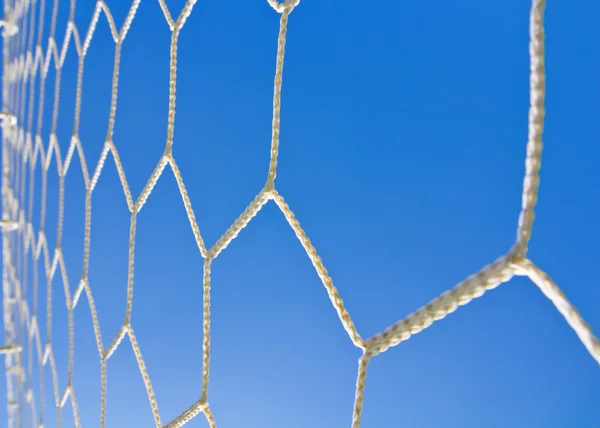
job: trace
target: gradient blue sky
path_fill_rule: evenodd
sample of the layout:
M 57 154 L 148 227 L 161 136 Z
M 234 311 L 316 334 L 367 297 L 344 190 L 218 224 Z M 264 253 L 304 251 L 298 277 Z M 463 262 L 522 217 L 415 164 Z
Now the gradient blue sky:
M 362 336 L 370 337 L 407 315 L 507 251 L 514 241 L 520 204 L 527 128 L 529 74 L 528 41 L 529 1 L 381 1 L 303 0 L 290 17 L 283 86 L 280 164 L 276 186 L 288 202 L 320 254 Z M 364 428 L 598 428 L 600 369 L 554 307 L 528 279 L 514 279 L 372 361 L 369 367 L 363 421 Z M 347 336 L 308 257 L 275 204 L 271 201 L 215 262 L 212 269 L 212 354 L 209 400 L 219 428 L 349 427 L 359 352 Z M 279 17 L 264 0 L 230 2 L 203 0 L 197 3 L 180 36 L 174 150 L 206 244 L 211 246 L 262 188 L 267 175 L 271 129 L 272 91 Z M 596 273 L 600 255 L 598 214 L 600 79 L 600 3 L 592 0 L 551 2 L 547 10 L 547 114 L 540 195 L 529 256 L 555 279 L 597 333 L 600 329 L 600 288 Z M 198 398 L 201 386 L 202 264 L 172 172 L 167 169 L 138 217 L 132 322 L 150 374 L 164 424 Z M 164 151 L 167 119 L 170 33 L 157 0 L 143 0 L 123 47 L 114 139 L 135 199 Z M 105 346 L 110 343 L 124 319 L 126 290 L 129 215 L 114 163 L 109 157 L 92 198 L 90 277 Z M 115 46 L 102 15 L 85 62 L 80 136 L 90 171 L 94 169 L 106 134 Z M 127 339 L 108 362 L 107 427 L 153 427 L 150 407 L 131 347 Z M 100 364 L 86 297 L 76 307 L 74 382 L 83 427 L 98 427 L 100 407 Z M 72 291 L 82 273 L 85 189 L 77 156 L 66 178 L 63 248 Z M 63 69 L 57 134 L 63 157 L 72 134 L 78 56 L 72 44 Z M 58 274 L 54 280 L 53 345 L 62 391 L 67 383 L 68 333 L 62 281 Z M 54 166 L 49 174 L 46 231 L 51 249 L 56 241 L 58 180 Z M 52 69 L 47 78 L 42 138 L 48 144 L 55 76 Z M 86 33 L 95 2 L 80 0 L 74 18 L 80 33 Z M 68 2 L 59 1 L 57 40 L 61 46 L 68 17 Z M 120 28 L 129 5 L 120 0 L 107 1 Z M 55 411 L 47 405 L 46 428 L 56 427 Z M 49 34 L 51 0 L 47 0 L 44 48 Z M 50 376 L 46 369 L 46 402 L 53 403 Z M 61 426 L 74 426 L 69 403 Z M 46 301 L 45 276 L 40 273 L 40 302 Z M 34 230 L 39 228 L 39 191 L 36 195 Z M 185 1 L 167 1 L 174 16 Z M 188 426 L 209 427 L 201 415 Z M 39 166 L 35 186 L 42 186 Z

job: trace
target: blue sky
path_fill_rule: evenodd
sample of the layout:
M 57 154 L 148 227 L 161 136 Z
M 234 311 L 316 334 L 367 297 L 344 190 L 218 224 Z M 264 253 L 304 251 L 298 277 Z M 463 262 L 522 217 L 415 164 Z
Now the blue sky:
M 507 251 L 514 241 L 521 200 L 529 100 L 529 2 L 508 0 L 501 4 L 471 1 L 302 1 L 290 16 L 283 82 L 279 167 L 276 184 L 320 254 L 362 337 L 368 338 L 401 319 Z M 595 428 L 600 397 L 600 370 L 559 313 L 528 279 L 516 278 L 370 362 L 362 427 Z M 359 352 L 347 336 L 307 255 L 277 207 L 271 200 L 212 265 L 212 346 L 209 402 L 219 427 L 349 427 Z M 179 37 L 177 99 L 173 153 L 183 176 L 204 241 L 211 246 L 262 188 L 267 176 L 270 145 L 273 83 L 279 16 L 265 1 L 224 2 L 199 0 Z M 600 330 L 600 290 L 595 269 L 599 256 L 599 156 L 600 34 L 598 1 L 550 2 L 546 15 L 547 112 L 539 198 L 529 257 L 550 274 L 596 332 Z M 173 174 L 167 168 L 137 219 L 133 324 L 165 424 L 198 398 L 201 388 L 202 312 L 202 259 L 197 249 Z M 143 0 L 122 49 L 114 139 L 135 200 L 164 151 L 167 124 L 170 32 L 156 0 Z M 130 216 L 113 160 L 109 157 L 93 194 L 89 280 L 97 307 L 104 347 L 110 343 L 124 320 Z M 89 169 L 94 170 L 106 135 L 115 47 L 105 17 L 101 16 L 85 62 L 80 135 Z M 131 347 L 126 339 L 108 362 L 106 427 L 153 427 L 152 413 Z M 83 427 L 98 427 L 100 408 L 100 365 L 87 298 L 74 310 L 75 336 L 74 385 Z M 65 180 L 64 254 L 72 294 L 82 273 L 85 188 L 77 156 Z M 73 129 L 78 56 L 71 44 L 63 66 L 57 136 L 64 157 Z M 62 279 L 54 277 L 52 339 L 61 392 L 67 383 L 68 331 Z M 50 249 L 55 247 L 58 216 L 58 178 L 53 164 L 49 173 L 46 228 Z M 56 74 L 52 66 L 47 78 L 42 137 L 48 145 Z M 87 31 L 95 2 L 78 1 L 74 19 L 81 35 Z M 69 11 L 67 2 L 59 2 L 56 39 L 62 44 Z M 127 14 L 127 2 L 107 1 L 119 28 Z M 33 390 L 53 403 L 49 369 L 45 369 L 46 391 Z M 51 0 L 47 0 L 43 47 L 47 46 Z M 46 300 L 45 277 L 40 259 L 40 303 Z M 33 224 L 38 230 L 40 191 L 36 191 Z M 56 426 L 54 409 L 47 405 L 46 427 Z M 69 403 L 61 426 L 74 426 Z M 174 16 L 185 1 L 167 1 Z M 188 426 L 209 427 L 201 415 Z M 38 166 L 35 187 L 41 189 L 41 172 Z

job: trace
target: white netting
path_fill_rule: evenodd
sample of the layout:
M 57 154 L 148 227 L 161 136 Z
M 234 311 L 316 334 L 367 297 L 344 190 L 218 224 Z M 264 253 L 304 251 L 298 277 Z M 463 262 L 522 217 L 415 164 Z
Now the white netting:
M 30 409 L 34 427 L 44 423 L 37 417 L 49 403 L 36 403 L 32 392 L 31 363 L 33 357 L 41 368 L 50 364 L 56 406 L 59 410 L 71 399 L 75 425 L 80 426 L 76 394 L 72 384 L 74 311 L 83 292 L 88 298 L 101 362 L 102 388 L 100 426 L 105 426 L 106 388 L 106 362 L 127 336 L 135 354 L 157 426 L 178 427 L 202 413 L 212 427 L 217 426 L 209 404 L 208 384 L 210 373 L 210 265 L 267 202 L 272 200 L 281 210 L 312 262 L 350 339 L 364 352 L 359 361 L 352 426 L 360 427 L 367 367 L 372 358 L 414 335 L 464 305 L 517 275 L 528 276 L 553 303 L 576 333 L 594 359 L 600 363 L 600 343 L 583 319 L 548 275 L 526 257 L 538 191 L 544 114 L 545 75 L 544 66 L 544 0 L 533 0 L 530 19 L 530 57 L 531 61 L 529 127 L 522 204 L 515 245 L 503 256 L 383 332 L 365 340 L 360 336 L 320 258 L 290 208 L 275 188 L 280 124 L 280 103 L 287 21 L 300 0 L 267 1 L 281 15 L 274 88 L 271 155 L 267 182 L 251 203 L 210 249 L 205 247 L 186 188 L 171 150 L 174 127 L 178 37 L 196 2 L 189 0 L 175 19 L 163 0 L 158 0 L 172 33 L 170 68 L 168 131 L 165 151 L 142 191 L 136 198 L 131 195 L 117 149 L 111 138 L 115 118 L 121 48 L 141 1 L 134 0 L 122 27 L 116 28 L 110 9 L 102 0 L 97 1 L 94 15 L 87 29 L 79 30 L 73 21 L 76 1 L 72 0 L 63 45 L 58 47 L 55 41 L 57 7 L 66 7 L 66 2 L 55 0 L 51 8 L 43 7 L 44 0 L 6 1 L 4 6 L 3 35 L 2 125 L 3 129 L 2 149 L 3 309 L 6 343 L 0 350 L 5 355 L 9 427 L 21 426 L 19 407 L 25 406 Z M 199 400 L 183 410 L 173 421 L 163 424 L 148 373 L 130 319 L 132 299 L 136 215 L 141 210 L 165 168 L 172 168 L 199 250 L 204 258 L 203 343 L 202 389 Z M 90 245 L 91 197 L 108 155 L 114 157 L 131 215 L 126 317 L 120 330 L 107 346 L 102 340 L 92 291 L 87 276 Z M 85 59 L 99 19 L 107 19 L 116 46 L 108 136 L 99 159 L 91 174 L 87 169 L 85 150 L 78 136 L 82 79 Z M 34 260 L 43 259 L 48 285 L 47 307 L 51 308 L 52 297 L 50 285 L 55 275 L 63 275 L 68 313 L 69 343 L 69 368 L 66 389 L 59 391 L 52 342 L 50 338 L 51 312 L 46 318 L 48 338 L 43 346 L 35 308 L 30 308 L 22 289 L 19 266 L 31 251 Z M 61 244 L 64 203 L 64 182 L 73 156 L 80 156 L 86 191 L 86 218 L 83 275 L 74 293 L 70 295 Z M 55 133 L 62 68 L 68 49 L 77 50 L 79 61 L 74 131 L 68 151 L 61 154 Z M 34 80 L 41 74 L 41 98 L 48 70 L 53 65 L 56 69 L 55 97 L 49 141 L 43 141 L 40 134 L 42 111 L 39 107 L 38 131 L 31 129 L 35 103 L 30 102 L 27 115 L 25 111 L 26 86 L 30 85 L 30 100 L 34 99 Z M 45 232 L 46 178 L 52 161 L 56 162 L 59 179 L 59 212 L 56 248 L 48 248 Z M 32 175 L 38 162 L 43 165 L 41 223 L 39 232 L 33 230 L 31 200 L 25 201 L 25 175 Z M 48 44 L 42 47 L 43 13 L 53 14 Z M 22 355 L 23 345 L 27 341 L 36 352 L 28 356 Z M 34 25 L 39 25 L 37 42 L 32 39 Z M 35 14 L 38 1 L 42 4 L 40 17 Z

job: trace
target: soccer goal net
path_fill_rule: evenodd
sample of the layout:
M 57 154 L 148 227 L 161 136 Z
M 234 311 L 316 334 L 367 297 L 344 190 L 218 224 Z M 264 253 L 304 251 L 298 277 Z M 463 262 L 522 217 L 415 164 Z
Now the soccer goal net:
M 600 343 L 582 317 L 547 273 L 528 258 L 528 245 L 531 235 L 538 192 L 545 110 L 544 0 L 532 0 L 530 16 L 530 101 L 521 212 L 516 229 L 516 241 L 509 251 L 405 318 L 372 337 L 361 337 L 320 257 L 276 185 L 279 147 L 281 98 L 287 27 L 295 9 L 302 7 L 299 0 L 267 0 L 280 19 L 273 90 L 272 131 L 270 161 L 266 183 L 247 207 L 212 246 L 206 246 L 172 148 L 174 131 L 179 36 L 195 6 L 196 0 L 188 0 L 178 14 L 169 8 L 166 0 L 157 0 L 171 31 L 169 96 L 167 137 L 164 152 L 139 194 L 133 194 L 127 183 L 126 174 L 119 156 L 119 146 L 112 139 L 119 85 L 121 49 L 138 14 L 139 0 L 134 0 L 121 27 L 116 26 L 110 7 L 102 0 L 97 0 L 91 22 L 83 27 L 75 25 L 76 0 L 5 0 L 3 13 L 2 128 L 2 247 L 3 279 L 2 308 L 5 342 L 0 349 L 4 362 L 6 381 L 6 399 L 9 428 L 24 426 L 23 415 L 27 413 L 30 426 L 44 426 L 44 408 L 55 409 L 59 419 L 71 417 L 77 427 L 81 425 L 78 405 L 82 399 L 73 386 L 74 311 L 83 298 L 88 300 L 99 354 L 102 380 L 100 426 L 105 427 L 107 362 L 118 348 L 131 346 L 141 373 L 156 427 L 179 427 L 198 417 L 205 417 L 211 427 L 216 427 L 219 417 L 212 412 L 208 387 L 211 376 L 211 265 L 266 204 L 274 204 L 279 208 L 309 257 L 350 340 L 361 352 L 357 370 L 354 408 L 348 410 L 353 428 L 360 427 L 369 363 L 377 356 L 430 326 L 456 310 L 518 275 L 528 277 L 555 306 L 596 361 L 600 362 Z M 198 400 L 180 411 L 178 416 L 168 422 L 162 419 L 151 381 L 152 373 L 147 368 L 131 322 L 137 217 L 166 170 L 171 170 L 175 178 L 195 240 L 203 260 L 203 321 L 197 337 L 202 343 L 202 383 L 198 388 Z M 125 319 L 116 336 L 102 340 L 94 297 L 94 286 L 88 279 L 93 194 L 108 157 L 114 158 L 130 213 L 129 268 Z M 86 57 L 100 20 L 107 21 L 116 47 L 108 131 L 99 159 L 86 158 L 86 143 L 80 139 L 78 128 Z M 85 241 L 83 253 L 83 273 L 70 290 L 66 278 L 68 268 L 61 245 L 65 207 L 64 180 L 75 156 L 81 161 L 85 190 Z M 52 278 L 63 275 L 68 319 L 69 357 L 66 387 L 59 390 L 52 334 Z M 74 128 L 67 150 L 61 150 L 55 131 L 58 113 L 62 71 L 68 51 L 77 51 L 78 65 Z M 46 302 L 31 303 L 26 297 L 27 258 L 42 261 L 47 281 Z M 51 173 L 58 176 L 58 225 L 44 223 L 47 199 L 46 182 Z M 54 103 L 49 138 L 43 139 L 40 132 L 43 104 Z M 54 402 L 34 396 L 33 384 L 52 383 Z M 50 68 L 55 68 L 54 100 L 44 100 L 46 77 Z M 57 28 L 57 8 L 70 8 L 67 28 Z M 34 227 L 32 216 L 33 194 L 41 211 L 39 229 Z M 33 379 L 32 365 L 50 370 L 51 378 Z M 50 247 L 46 235 L 46 229 L 57 228 L 56 246 Z M 34 189 L 36 167 L 42 169 L 42 187 Z M 42 28 L 50 13 L 49 38 L 42 39 Z M 70 400 L 73 416 L 61 411 Z M 62 46 L 57 44 L 55 34 L 64 34 Z M 32 127 L 34 115 L 38 115 L 37 130 Z M 46 338 L 39 333 L 41 324 L 45 325 Z

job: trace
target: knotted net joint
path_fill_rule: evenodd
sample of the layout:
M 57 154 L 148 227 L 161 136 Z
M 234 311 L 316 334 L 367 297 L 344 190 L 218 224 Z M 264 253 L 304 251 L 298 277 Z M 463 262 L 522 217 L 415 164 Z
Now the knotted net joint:
M 0 127 L 10 126 L 15 126 L 17 122 L 17 120 L 16 116 L 10 113 L 4 112 L 0 112 Z
M 3 32 L 2 30 L 2 35 L 5 37 L 9 37 L 13 36 L 18 33 L 19 28 L 18 27 L 18 26 L 9 21 L 4 19 L 0 19 L 0 27 L 4 28 Z
M 0 228 L 4 231 L 11 231 L 15 230 L 19 228 L 19 224 L 17 222 L 8 220 L 0 220 Z
M 279 0 L 267 0 L 271 7 L 279 13 L 283 13 L 287 8 L 289 14 L 289 12 L 290 12 L 299 4 L 300 0 L 286 0 L 282 2 L 279 2 Z
M 11 355 L 16 354 L 22 352 L 22 347 L 18 345 L 7 345 L 9 346 L 0 347 L 0 355 Z

